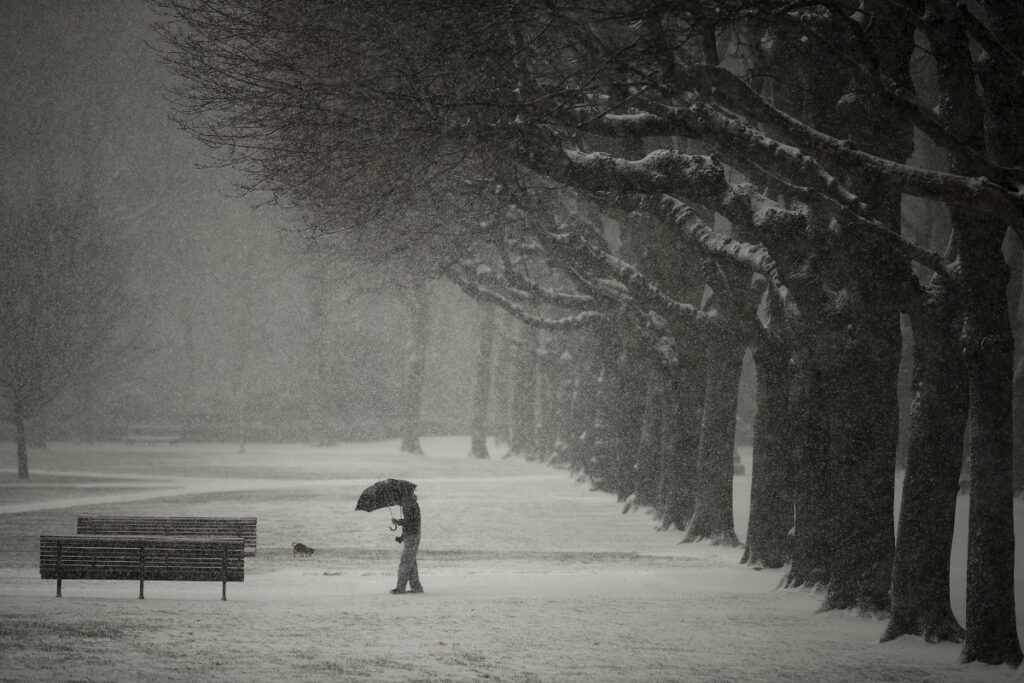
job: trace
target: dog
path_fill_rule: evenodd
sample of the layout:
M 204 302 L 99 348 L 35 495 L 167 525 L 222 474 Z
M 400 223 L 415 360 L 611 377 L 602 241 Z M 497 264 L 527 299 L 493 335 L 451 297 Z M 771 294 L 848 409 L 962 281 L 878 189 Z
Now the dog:
M 308 546 L 300 542 L 292 544 L 293 552 L 293 556 L 298 555 L 310 556 L 315 553 L 315 549 Z

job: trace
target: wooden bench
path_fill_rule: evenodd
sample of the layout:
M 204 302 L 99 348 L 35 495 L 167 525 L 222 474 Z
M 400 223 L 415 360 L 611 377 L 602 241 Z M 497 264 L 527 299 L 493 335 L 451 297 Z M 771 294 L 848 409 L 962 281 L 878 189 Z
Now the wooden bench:
M 57 597 L 61 597 L 62 579 L 139 580 L 139 598 L 144 599 L 144 581 L 222 581 L 222 600 L 226 600 L 226 582 L 244 580 L 244 544 L 242 538 L 216 538 L 153 536 L 92 536 L 86 535 L 52 536 L 40 536 L 40 575 L 42 579 L 57 579 Z
M 158 444 L 165 443 L 171 445 L 175 445 L 181 443 L 183 439 L 180 434 L 168 434 L 164 435 L 148 434 L 129 434 L 121 438 L 122 442 L 130 445 L 139 444 Z
M 238 518 L 216 517 L 145 517 L 123 516 L 90 516 L 77 518 L 77 533 L 87 535 L 121 535 L 237 537 L 243 539 L 246 553 L 254 556 L 256 549 L 256 533 L 257 517 Z

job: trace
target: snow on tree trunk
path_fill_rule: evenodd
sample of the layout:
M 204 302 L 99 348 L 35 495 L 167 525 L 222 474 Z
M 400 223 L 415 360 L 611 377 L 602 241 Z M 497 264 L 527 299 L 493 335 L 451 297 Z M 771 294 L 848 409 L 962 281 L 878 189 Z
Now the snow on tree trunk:
M 788 535 L 793 525 L 792 487 L 789 464 L 788 385 L 789 354 L 787 345 L 780 339 L 765 333 L 761 337 L 753 354 L 757 376 L 757 405 L 754 424 L 753 445 L 753 460 L 749 519 L 746 543 L 741 563 L 757 567 L 779 568 L 790 559 L 790 543 Z
M 429 290 L 425 283 L 417 283 L 410 304 L 411 311 L 410 334 L 407 346 L 408 358 L 407 378 L 404 388 L 403 432 L 401 443 L 401 452 L 424 455 L 420 441 L 422 433 L 422 397 L 425 377 L 426 355 L 429 338 Z
M 474 398 L 470 456 L 484 459 L 489 457 L 486 442 L 488 426 L 489 403 L 491 387 L 492 352 L 493 347 L 495 319 L 495 308 L 488 304 L 480 304 L 479 315 L 479 340 L 476 363 Z
M 892 611 L 890 620 L 881 640 L 885 642 L 905 634 L 922 635 L 927 642 L 963 641 L 964 631 L 953 615 L 950 603 L 949 571 L 964 432 L 966 424 L 968 391 L 966 375 L 958 344 L 959 328 L 958 305 L 949 282 L 933 282 L 922 310 L 911 312 L 915 344 L 909 443 L 892 580 Z

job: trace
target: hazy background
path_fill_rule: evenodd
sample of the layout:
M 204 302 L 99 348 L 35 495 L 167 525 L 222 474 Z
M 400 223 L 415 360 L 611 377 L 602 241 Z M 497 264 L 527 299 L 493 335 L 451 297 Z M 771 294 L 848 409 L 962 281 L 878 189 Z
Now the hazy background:
M 379 435 L 396 416 L 405 364 L 406 316 L 399 300 L 389 291 L 367 285 L 364 278 L 295 233 L 302 223 L 299 214 L 263 204 L 267 198 L 240 195 L 234 170 L 210 167 L 209 151 L 175 126 L 166 93 L 173 77 L 160 62 L 151 25 L 155 18 L 142 0 L 91 0 L 87 2 L 0 1 L 0 85 L 5 97 L 0 113 L 0 197 L 6 210 L 18 211 L 37 202 L 60 207 L 88 195 L 94 204 L 97 224 L 127 255 L 133 309 L 126 326 L 141 332 L 136 348 L 98 376 L 71 388 L 29 426 L 32 437 L 99 439 L 186 425 L 194 439 L 235 440 L 242 406 L 249 412 L 249 440 L 306 440 L 317 423 L 340 438 Z M 427 432 L 465 432 L 472 384 L 476 305 L 450 285 L 435 282 L 423 417 Z

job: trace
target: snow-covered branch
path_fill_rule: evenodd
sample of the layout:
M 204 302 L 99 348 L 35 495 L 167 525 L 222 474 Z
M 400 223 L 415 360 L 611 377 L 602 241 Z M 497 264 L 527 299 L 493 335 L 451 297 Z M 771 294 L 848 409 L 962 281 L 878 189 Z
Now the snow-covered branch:
M 880 176 L 906 193 L 928 199 L 967 205 L 1000 217 L 1019 226 L 1024 224 L 1024 187 L 1014 183 L 1006 187 L 984 176 L 970 177 L 906 166 L 856 149 L 849 141 L 837 139 L 818 130 L 773 106 L 736 76 L 724 68 L 707 65 L 691 65 L 678 68 L 680 83 L 686 90 L 693 90 L 767 126 L 778 136 L 808 152 L 815 152 L 825 157 L 832 165 L 843 168 L 853 168 Z
M 470 276 L 462 267 L 454 266 L 447 271 L 448 277 L 468 295 L 482 302 L 497 305 L 518 320 L 530 326 L 550 330 L 571 330 L 589 326 L 607 318 L 604 313 L 592 310 L 583 311 L 574 315 L 557 318 L 548 318 L 528 311 L 525 307 L 508 296 L 484 286 Z
M 701 317 L 700 311 L 692 305 L 674 300 L 663 292 L 648 278 L 628 263 L 591 243 L 574 233 L 563 232 L 547 234 L 543 239 L 555 249 L 567 251 L 591 264 L 609 272 L 623 284 L 636 301 L 657 311 L 661 316 L 682 322 L 691 323 L 697 322 Z

